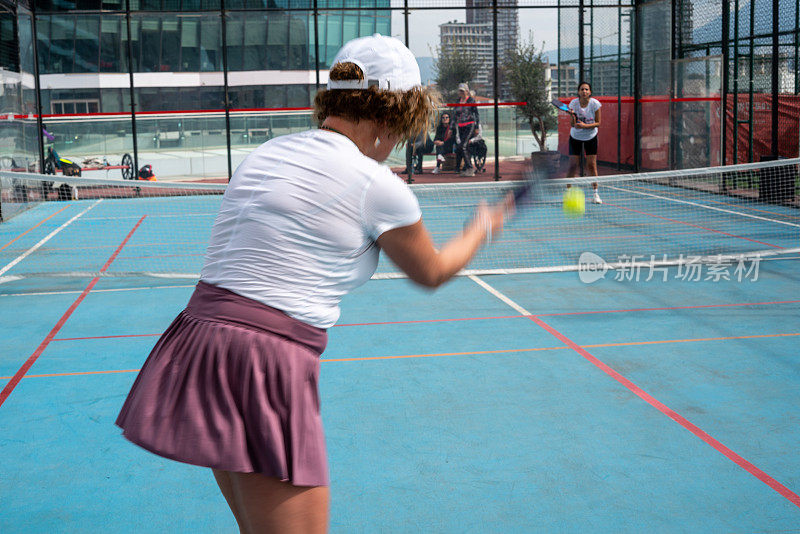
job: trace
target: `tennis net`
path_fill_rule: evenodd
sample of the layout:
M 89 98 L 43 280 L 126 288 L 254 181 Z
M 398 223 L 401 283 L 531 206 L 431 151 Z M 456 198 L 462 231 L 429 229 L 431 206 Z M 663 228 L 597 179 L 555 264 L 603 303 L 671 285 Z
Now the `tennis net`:
M 799 159 L 714 168 L 633 174 L 596 178 L 551 179 L 541 185 L 531 206 L 523 206 L 492 245 L 484 247 L 465 272 L 477 274 L 579 270 L 585 259 L 602 260 L 610 266 L 635 263 L 666 265 L 693 262 L 718 262 L 726 258 L 765 256 L 798 252 L 800 245 L 800 215 L 797 192 Z M 6 222 L 0 225 L 0 282 L 39 276 L 139 276 L 197 278 L 213 222 L 226 184 L 170 183 L 59 177 L 0 172 L 0 203 Z M 420 203 L 424 220 L 438 245 L 460 231 L 482 200 L 498 200 L 519 182 L 500 182 L 412 185 Z M 572 219 L 562 212 L 562 196 L 568 184 L 586 192 L 586 214 Z M 402 277 L 402 273 L 386 258 L 382 257 L 375 277 Z M 602 204 L 592 204 L 592 181 L 597 180 Z

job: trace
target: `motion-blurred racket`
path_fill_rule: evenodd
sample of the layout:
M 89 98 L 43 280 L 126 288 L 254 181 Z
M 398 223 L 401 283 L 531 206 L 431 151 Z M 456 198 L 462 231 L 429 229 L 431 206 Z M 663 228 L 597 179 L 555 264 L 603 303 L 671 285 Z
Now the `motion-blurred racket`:
M 513 190 L 515 205 L 519 208 L 541 202 L 546 202 L 551 199 L 546 198 L 545 194 L 546 190 L 545 184 L 552 178 L 556 178 L 559 170 L 559 164 L 545 160 L 536 165 L 531 165 L 524 177 L 521 184 Z
M 543 202 L 547 201 L 544 194 L 545 190 L 544 185 L 550 178 L 555 178 L 558 171 L 558 165 L 548 162 L 544 162 L 536 167 L 532 165 L 523 181 L 523 183 L 514 190 L 514 196 L 515 204 L 520 207 L 537 202 Z M 565 112 L 572 113 L 569 107 L 557 99 L 552 99 L 551 104 L 560 110 Z
M 568 106 L 559 100 L 554 98 L 551 102 L 551 104 L 560 110 L 568 113 L 572 113 L 572 112 Z

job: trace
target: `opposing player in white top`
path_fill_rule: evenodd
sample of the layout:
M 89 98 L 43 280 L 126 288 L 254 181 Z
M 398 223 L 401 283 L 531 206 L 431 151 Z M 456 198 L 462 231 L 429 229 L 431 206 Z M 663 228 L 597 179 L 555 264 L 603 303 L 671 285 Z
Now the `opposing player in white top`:
M 572 120 L 569 143 L 569 166 L 567 177 L 573 177 L 577 176 L 581 153 L 585 153 L 586 159 L 587 171 L 590 176 L 597 176 L 598 128 L 601 123 L 601 110 L 602 104 L 597 100 L 591 97 L 592 91 L 589 82 L 581 82 L 578 87 L 578 98 L 573 99 L 568 106 L 571 110 Z M 598 204 L 602 203 L 598 191 L 598 183 L 593 182 L 593 201 Z

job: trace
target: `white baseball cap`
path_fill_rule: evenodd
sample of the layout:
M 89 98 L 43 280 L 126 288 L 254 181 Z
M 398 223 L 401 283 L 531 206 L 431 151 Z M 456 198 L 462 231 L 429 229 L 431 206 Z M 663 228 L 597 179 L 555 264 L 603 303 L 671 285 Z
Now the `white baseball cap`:
M 336 56 L 332 65 L 349 62 L 357 65 L 365 75 L 363 80 L 328 80 L 327 89 L 364 89 L 376 85 L 381 89 L 397 91 L 406 91 L 421 85 L 421 77 L 419 67 L 413 54 L 402 42 L 395 38 L 376 34 L 368 37 L 358 38 L 345 43 Z

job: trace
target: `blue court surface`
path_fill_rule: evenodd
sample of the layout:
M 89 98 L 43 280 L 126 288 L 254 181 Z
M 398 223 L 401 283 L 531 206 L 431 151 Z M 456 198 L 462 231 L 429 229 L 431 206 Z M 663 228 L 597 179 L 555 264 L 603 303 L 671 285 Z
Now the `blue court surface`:
M 800 532 L 800 273 L 797 253 L 723 265 L 703 265 L 689 277 L 684 266 L 610 270 L 590 284 L 575 272 L 480 274 L 458 277 L 434 293 L 418 288 L 405 279 L 374 279 L 346 298 L 322 361 L 321 393 L 332 480 L 331 531 L 339 533 L 584 532 Z M 214 210 L 176 198 L 149 200 L 85 200 L 43 203 L 0 225 L 0 388 L 0 532 L 237 532 L 235 522 L 209 470 L 161 459 L 127 442 L 113 422 L 137 372 L 159 335 L 189 300 L 194 279 L 148 274 L 157 258 L 165 273 L 200 264 Z M 758 248 L 797 248 L 798 212 L 791 208 L 753 204 L 744 207 L 761 217 L 735 231 L 714 219 L 692 220 L 688 214 L 662 214 L 644 230 L 666 244 L 730 240 L 733 253 L 742 241 L 758 241 Z M 591 224 L 591 246 L 613 241 L 635 242 L 645 221 L 634 217 L 615 225 L 615 209 L 647 217 L 645 207 L 626 204 L 609 186 L 604 206 L 591 206 L 583 219 L 558 222 L 578 236 Z M 527 234 L 528 226 L 513 226 L 476 261 L 487 263 L 527 246 L 535 263 L 542 249 L 567 256 L 583 245 L 565 240 L 548 246 Z M 461 213 L 432 233 L 451 236 L 464 221 Z M 780 216 L 780 232 L 769 221 Z M 666 194 L 654 185 L 651 195 Z

